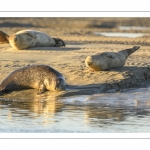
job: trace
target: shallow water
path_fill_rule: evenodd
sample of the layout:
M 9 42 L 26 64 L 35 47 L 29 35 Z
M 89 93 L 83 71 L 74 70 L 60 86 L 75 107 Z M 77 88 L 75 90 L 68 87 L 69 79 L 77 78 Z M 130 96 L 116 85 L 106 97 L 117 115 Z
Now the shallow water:
M 140 26 L 119 26 L 118 28 L 121 30 L 150 30 L 150 27 Z
M 132 38 L 141 37 L 146 35 L 148 34 L 140 33 L 130 33 L 116 32 L 94 32 L 94 34 L 102 36 L 115 37 L 123 37 Z
M 0 98 L 0 132 L 3 133 L 47 133 L 45 132 L 52 133 L 99 133 L 103 132 L 108 133 L 115 133 L 119 132 L 124 133 L 150 132 L 150 94 L 150 89 L 148 86 L 147 88 L 133 89 L 128 90 L 121 93 L 110 93 L 91 95 L 85 95 L 66 97 L 57 99 L 57 100 L 53 97 L 46 97 L 48 98 L 41 97 L 29 99 L 21 98 L 12 98 L 14 99 L 6 98 Z

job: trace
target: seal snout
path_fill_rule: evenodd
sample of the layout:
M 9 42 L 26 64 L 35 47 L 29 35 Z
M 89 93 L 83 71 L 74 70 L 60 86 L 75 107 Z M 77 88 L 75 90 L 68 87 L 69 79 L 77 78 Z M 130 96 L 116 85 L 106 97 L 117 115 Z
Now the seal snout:
M 60 91 L 67 89 L 66 88 L 66 83 L 64 79 L 60 78 L 58 78 L 57 80 L 56 78 L 56 83 L 55 90 Z
M 13 35 L 9 37 L 9 40 L 16 42 L 18 42 L 18 37 L 15 35 Z
M 87 66 L 91 66 L 93 64 L 92 61 L 92 57 L 90 56 L 88 56 L 85 61 L 85 62 Z
M 92 64 L 92 62 L 87 62 L 88 66 L 91 66 Z
M 17 36 L 14 36 L 14 41 L 17 42 L 18 40 Z

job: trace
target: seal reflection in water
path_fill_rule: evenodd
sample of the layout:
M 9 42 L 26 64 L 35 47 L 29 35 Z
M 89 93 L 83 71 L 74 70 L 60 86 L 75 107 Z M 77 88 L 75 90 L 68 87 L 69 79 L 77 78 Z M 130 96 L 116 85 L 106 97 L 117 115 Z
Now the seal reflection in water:
M 17 50 L 32 48 L 37 47 L 63 47 L 65 46 L 65 42 L 62 40 L 58 38 L 53 38 L 45 33 L 40 31 L 30 30 L 22 30 L 14 34 L 9 36 L 9 35 L 2 31 L 0 31 L 0 42 L 3 43 L 7 43 L 9 42 L 12 47 Z
M 85 62 L 86 66 L 91 68 L 92 70 L 97 71 L 103 71 L 108 70 L 114 68 L 123 67 L 129 55 L 130 55 L 134 52 L 140 48 L 140 46 L 133 46 L 133 47 L 128 49 L 122 50 L 118 52 L 104 52 L 95 54 L 91 56 L 88 56 L 85 60 Z
M 33 88 L 38 90 L 38 93 L 36 94 L 41 94 L 45 92 L 46 90 L 53 91 L 60 91 L 65 90 L 66 86 L 66 82 L 64 78 L 61 73 L 60 73 L 51 67 L 46 65 L 32 65 L 34 66 L 29 66 L 22 68 L 19 69 L 13 72 L 4 79 L 0 85 L 0 95 L 1 95 L 8 92 L 18 90 Z

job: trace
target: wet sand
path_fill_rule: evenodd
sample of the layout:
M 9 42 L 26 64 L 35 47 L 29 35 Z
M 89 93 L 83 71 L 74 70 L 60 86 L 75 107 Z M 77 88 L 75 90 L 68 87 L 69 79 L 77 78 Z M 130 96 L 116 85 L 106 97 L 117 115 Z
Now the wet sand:
M 135 30 L 125 31 L 120 31 L 117 27 L 117 25 L 129 25 L 140 26 L 139 22 L 141 21 L 142 26 L 149 26 L 149 18 L 145 19 L 137 18 L 136 17 L 133 23 L 130 18 L 124 18 L 116 19 L 117 21 L 111 24 L 114 27 L 108 26 L 112 22 L 112 18 L 108 18 L 104 19 L 96 18 L 94 23 L 94 18 L 89 18 L 81 20 L 80 18 L 74 19 L 69 19 L 65 18 L 60 20 L 57 18 L 49 19 L 51 18 L 29 18 L 31 19 L 23 18 L 19 18 L 23 21 L 21 25 L 19 19 L 11 18 L 0 18 L 0 23 L 3 25 L 0 30 L 4 31 L 8 34 L 12 34 L 22 29 L 29 29 L 39 30 L 45 32 L 53 37 L 57 37 L 63 39 L 66 43 L 66 48 L 47 47 L 43 48 L 39 47 L 31 49 L 25 50 L 14 50 L 9 44 L 0 44 L 0 58 L 1 62 L 0 69 L 0 81 L 2 81 L 8 74 L 17 69 L 28 65 L 39 64 L 45 64 L 50 66 L 54 68 L 63 74 L 68 84 L 66 92 L 46 92 L 45 95 L 58 96 L 84 95 L 91 94 L 96 94 L 104 92 L 112 92 L 121 91 L 127 88 L 132 87 L 143 87 L 149 83 L 150 75 L 150 58 L 149 60 L 150 52 L 150 40 L 149 36 L 145 36 L 136 38 L 128 38 L 108 37 L 95 35 L 92 33 L 96 31 L 100 32 L 102 31 L 109 32 L 135 32 L 150 33 L 150 30 L 146 30 L 139 31 Z M 124 67 L 115 69 L 112 69 L 108 71 L 101 71 L 95 72 L 86 67 L 84 62 L 86 57 L 97 52 L 112 51 L 116 52 L 124 49 L 132 47 L 134 45 L 139 45 L 142 47 L 128 58 Z M 7 95 L 11 97 L 20 95 L 22 91 L 17 92 L 13 92 Z M 26 90 L 24 92 L 26 96 L 34 92 L 36 90 Z M 95 26 L 98 25 L 103 25 L 103 23 L 105 27 Z M 68 19 L 68 24 L 66 25 L 67 19 Z

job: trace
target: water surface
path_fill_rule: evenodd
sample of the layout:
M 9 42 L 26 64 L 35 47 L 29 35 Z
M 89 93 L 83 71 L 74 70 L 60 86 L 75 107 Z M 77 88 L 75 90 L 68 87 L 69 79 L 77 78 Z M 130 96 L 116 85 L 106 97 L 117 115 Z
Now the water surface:
M 150 27 L 140 26 L 119 26 L 118 28 L 121 30 L 150 30 Z
M 102 36 L 115 37 L 121 37 L 134 38 L 141 37 L 147 34 L 143 33 L 128 33 L 124 32 L 126 33 L 122 32 L 94 32 L 94 34 Z
M 121 93 L 108 93 L 92 95 L 85 95 L 66 97 L 57 99 L 57 100 L 53 97 L 41 97 L 28 99 L 24 98 L 0 98 L 0 132 L 3 133 L 113 133 L 119 133 L 117 132 L 126 133 L 133 133 L 150 132 L 150 90 L 148 86 L 147 88 L 131 89 Z

